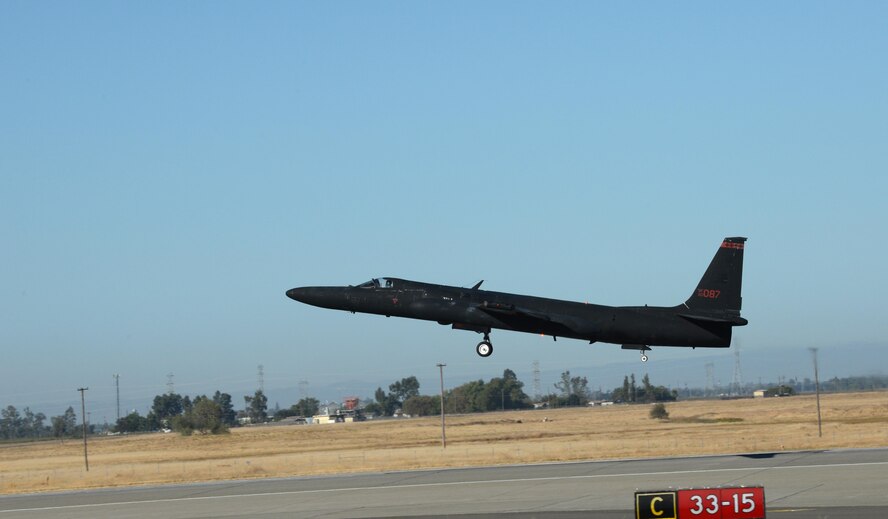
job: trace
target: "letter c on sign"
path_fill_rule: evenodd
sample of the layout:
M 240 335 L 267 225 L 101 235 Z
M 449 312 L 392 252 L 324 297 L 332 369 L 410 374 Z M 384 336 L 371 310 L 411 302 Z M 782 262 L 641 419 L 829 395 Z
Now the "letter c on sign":
M 657 511 L 655 508 L 655 504 L 658 502 L 662 502 L 663 498 L 659 497 L 655 497 L 651 500 L 650 504 L 651 512 L 654 516 L 659 516 L 663 515 L 664 511 Z

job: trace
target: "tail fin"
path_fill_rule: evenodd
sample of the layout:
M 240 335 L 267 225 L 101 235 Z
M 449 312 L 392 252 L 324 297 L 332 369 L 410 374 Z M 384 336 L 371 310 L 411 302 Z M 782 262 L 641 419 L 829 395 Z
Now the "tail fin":
M 743 237 L 730 237 L 724 239 L 715 255 L 692 295 L 684 304 L 690 315 L 708 320 L 729 321 L 738 325 L 746 324 L 746 320 L 739 317 L 742 304 L 741 290 L 744 246 L 747 238 Z

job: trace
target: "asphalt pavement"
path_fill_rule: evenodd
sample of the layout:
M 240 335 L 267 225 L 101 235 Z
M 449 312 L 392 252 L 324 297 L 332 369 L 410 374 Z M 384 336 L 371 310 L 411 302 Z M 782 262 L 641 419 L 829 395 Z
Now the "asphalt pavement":
M 492 517 L 569 519 L 577 517 L 634 518 L 634 491 L 653 491 L 674 488 L 764 485 L 768 517 L 795 519 L 888 518 L 888 449 L 859 449 L 633 460 L 621 460 L 505 466 L 251 480 L 54 493 L 0 496 L 0 519 L 20 518 L 88 518 L 99 517 L 168 519 L 214 517 L 306 518 L 375 517 L 458 517 L 465 519 Z

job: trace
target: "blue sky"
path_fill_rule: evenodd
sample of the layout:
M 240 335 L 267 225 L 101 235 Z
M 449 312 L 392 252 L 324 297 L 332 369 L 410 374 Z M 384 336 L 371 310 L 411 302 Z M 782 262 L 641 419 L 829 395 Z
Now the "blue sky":
M 192 394 L 222 390 L 239 397 L 256 386 L 257 365 L 264 365 L 266 391 L 283 406 L 300 380 L 346 394 L 369 395 L 375 386 L 414 374 L 431 393 L 442 360 L 452 384 L 513 369 L 528 383 L 534 359 L 546 373 L 614 365 L 595 385 L 617 386 L 628 369 L 644 372 L 635 354 L 613 346 L 498 332 L 494 357 L 480 360 L 473 351 L 477 336 L 429 323 L 325 311 L 289 301 L 283 291 L 294 286 L 356 283 L 381 275 L 467 286 L 483 278 L 487 289 L 617 305 L 674 305 L 688 297 L 724 235 L 748 235 L 743 312 L 751 325 L 736 332 L 749 365 L 764 366 L 748 378 L 795 375 L 812 345 L 842 363 L 823 363 L 826 377 L 885 371 L 888 328 L 884 314 L 888 120 L 887 11 L 884 2 L 750 4 L 537 2 L 359 3 L 92 2 L 88 3 L 3 2 L 0 6 L 0 346 L 0 405 L 40 404 L 51 415 L 80 399 L 75 388 L 89 385 L 99 408 L 113 395 L 112 373 L 120 373 L 123 396 L 147 403 L 174 372 L 177 391 Z M 705 384 L 704 360 L 717 353 L 723 380 L 732 377 L 732 351 L 654 350 L 651 359 L 682 366 L 662 383 Z

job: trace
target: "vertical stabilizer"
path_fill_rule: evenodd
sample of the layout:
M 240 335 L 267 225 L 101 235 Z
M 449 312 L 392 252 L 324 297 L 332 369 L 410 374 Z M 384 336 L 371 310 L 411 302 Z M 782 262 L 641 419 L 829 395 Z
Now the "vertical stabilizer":
M 747 237 L 730 237 L 724 239 L 706 271 L 691 296 L 684 304 L 691 314 L 721 319 L 731 320 L 735 317 L 739 317 L 742 304 L 741 291 L 744 247 Z

